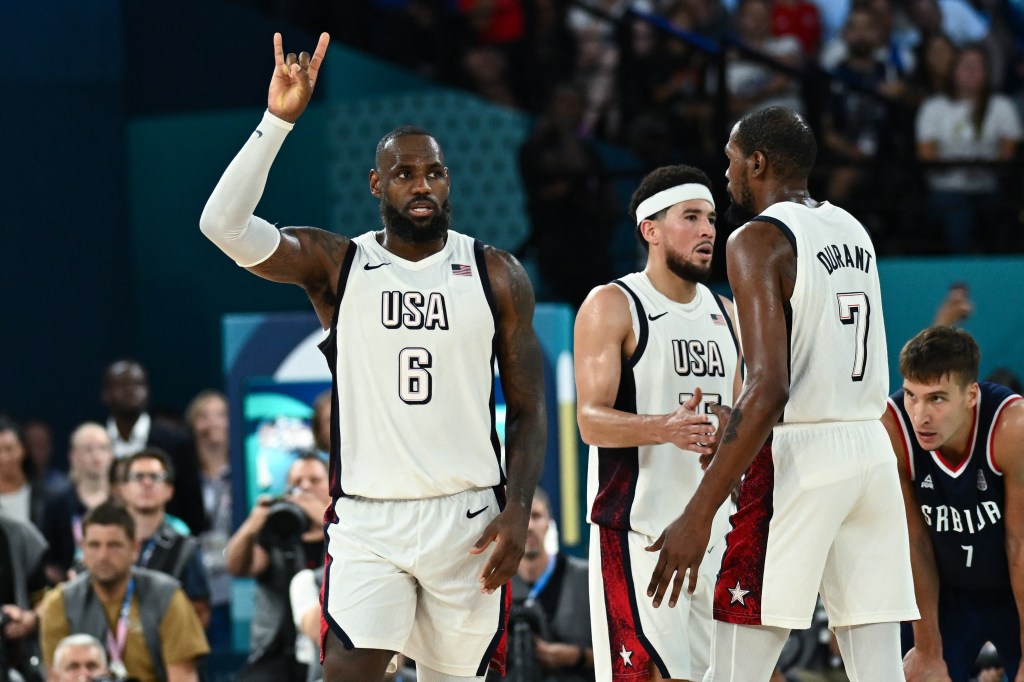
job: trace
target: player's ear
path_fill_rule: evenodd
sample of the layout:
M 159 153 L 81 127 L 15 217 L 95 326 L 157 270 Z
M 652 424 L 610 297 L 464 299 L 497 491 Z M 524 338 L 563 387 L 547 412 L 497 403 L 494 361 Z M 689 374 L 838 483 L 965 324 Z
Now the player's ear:
M 753 174 L 758 175 L 764 171 L 767 165 L 766 158 L 763 153 L 759 151 L 755 151 L 751 156 L 751 165 Z
M 369 172 L 369 188 L 372 195 L 377 198 L 381 198 L 380 180 L 381 180 L 379 172 L 375 169 L 371 169 Z
M 659 230 L 654 220 L 646 219 L 640 223 L 639 229 L 644 239 L 650 244 L 654 244 L 658 243 L 659 235 Z
M 972 409 L 977 405 L 980 392 L 979 386 L 977 382 L 974 382 L 967 387 L 967 407 Z

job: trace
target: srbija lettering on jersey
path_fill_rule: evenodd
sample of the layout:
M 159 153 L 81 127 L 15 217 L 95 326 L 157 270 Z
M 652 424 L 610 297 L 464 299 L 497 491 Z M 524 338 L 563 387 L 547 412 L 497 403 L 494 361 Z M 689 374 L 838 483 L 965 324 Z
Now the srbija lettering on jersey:
M 340 276 L 337 311 L 328 337 L 321 343 L 334 377 L 331 472 L 332 494 L 385 499 L 417 499 L 452 494 L 471 488 L 492 487 L 504 482 L 494 415 L 494 360 L 495 310 L 481 242 L 450 230 L 443 250 L 415 263 L 398 257 L 379 245 L 373 232 L 353 238 Z
M 981 383 L 969 444 L 969 453 L 958 466 L 946 461 L 940 452 L 923 450 L 915 437 L 912 423 L 904 405 L 904 392 L 901 388 L 889 398 L 889 407 L 899 424 L 905 450 L 910 456 L 906 463 L 915 493 L 930 534 L 942 582 L 964 589 L 986 589 L 1011 588 L 1005 544 L 1005 492 L 1003 475 L 996 463 L 993 451 L 993 433 L 1004 408 L 1021 397 L 1005 387 L 990 383 Z
M 889 377 L 884 323 L 875 251 L 869 235 L 861 223 L 843 209 L 825 202 L 815 209 L 789 201 L 774 204 L 755 219 L 769 222 L 780 228 L 790 241 L 797 256 L 797 274 L 793 292 L 786 310 L 790 344 L 790 390 L 782 421 L 788 423 L 847 422 L 877 420 L 885 409 Z
M 711 404 L 733 405 L 739 345 L 719 297 L 699 283 L 694 300 L 686 304 L 675 303 L 656 290 L 643 272 L 628 275 L 615 282 L 629 302 L 637 348 L 630 359 L 624 360 L 614 409 L 636 414 L 664 414 L 674 411 L 700 387 L 705 400 L 701 408 L 713 423 L 718 419 L 709 414 Z M 606 527 L 638 532 L 657 537 L 678 515 L 695 490 L 702 475 L 698 453 L 681 450 L 670 443 L 626 448 L 589 448 L 588 493 L 589 522 Z M 728 505 L 723 505 L 714 522 L 712 544 L 728 530 Z

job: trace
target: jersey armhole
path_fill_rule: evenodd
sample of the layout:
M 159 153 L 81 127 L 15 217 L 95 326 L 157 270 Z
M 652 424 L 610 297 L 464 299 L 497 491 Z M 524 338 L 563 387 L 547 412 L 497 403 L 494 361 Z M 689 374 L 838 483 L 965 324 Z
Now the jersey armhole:
M 795 256 L 799 257 L 797 242 L 795 235 L 786 223 L 774 217 L 762 215 L 758 215 L 750 221 L 758 221 L 765 222 L 773 225 L 781 231 L 790 244 Z
M 914 482 L 916 473 L 914 467 L 912 449 L 909 442 L 909 435 L 903 421 L 901 413 L 891 397 L 886 400 L 886 409 L 892 413 L 898 427 L 903 448 L 903 453 L 901 457 L 904 459 L 909 480 Z M 896 453 L 899 457 L 901 453 Z
M 639 331 L 636 348 L 627 363 L 629 367 L 634 367 L 642 356 L 647 344 L 649 333 L 648 324 L 644 308 L 639 298 L 633 290 L 620 279 L 617 279 L 612 282 L 624 290 L 632 299 L 635 307 L 638 323 Z
M 989 467 L 994 473 L 1002 477 L 1003 473 L 996 461 L 994 449 L 994 437 L 997 426 L 1004 409 L 1009 405 L 1017 401 L 1023 400 L 1022 396 L 1014 394 L 1006 398 L 996 409 L 988 435 L 986 446 L 986 457 Z
M 337 325 L 342 300 L 358 246 L 355 241 L 351 240 L 341 266 L 336 291 L 334 309 L 327 334 L 323 340 L 317 344 L 320 349 L 326 355 L 335 342 Z

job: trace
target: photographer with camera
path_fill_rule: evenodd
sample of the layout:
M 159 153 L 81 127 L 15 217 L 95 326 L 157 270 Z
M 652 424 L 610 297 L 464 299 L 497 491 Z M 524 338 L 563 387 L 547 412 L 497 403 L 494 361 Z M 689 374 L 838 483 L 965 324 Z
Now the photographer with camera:
M 291 578 L 300 570 L 322 565 L 324 560 L 323 517 L 330 500 L 327 464 L 314 452 L 299 453 L 289 469 L 287 479 L 288 494 L 278 498 L 264 496 L 257 500 L 249 515 L 228 542 L 225 553 L 228 570 L 234 575 L 255 577 L 257 582 L 256 599 L 250 631 L 250 654 L 245 665 L 236 678 L 237 682 L 302 682 L 306 676 L 306 666 L 298 663 L 295 657 L 296 632 L 291 615 L 289 588 Z
M 100 641 L 91 635 L 79 633 L 67 636 L 58 643 L 54 653 L 53 665 L 47 682 L 97 682 L 112 681 L 116 679 L 109 673 L 106 653 Z
M 524 555 L 511 581 L 513 603 L 509 621 L 509 670 L 505 680 L 512 682 L 594 682 L 587 562 L 558 552 L 556 546 L 550 554 L 544 542 L 552 525 L 549 497 L 543 489 L 537 487 L 532 504 Z

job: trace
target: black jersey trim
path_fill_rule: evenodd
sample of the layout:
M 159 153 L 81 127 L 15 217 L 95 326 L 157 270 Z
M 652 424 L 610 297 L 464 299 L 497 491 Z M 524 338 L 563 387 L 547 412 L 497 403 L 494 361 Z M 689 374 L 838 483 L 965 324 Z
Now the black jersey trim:
M 341 302 L 345 291 L 348 279 L 358 246 L 354 241 L 350 241 L 342 263 L 336 288 L 336 300 L 327 337 L 317 345 L 327 358 L 333 369 L 333 358 L 327 353 L 334 347 L 336 340 L 336 331 Z
M 766 222 L 775 226 L 782 232 L 789 242 L 793 250 L 794 254 L 798 256 L 798 252 L 797 241 L 795 235 L 786 223 L 774 217 L 762 215 L 758 215 L 750 222 L 757 221 Z
M 726 323 L 731 335 L 738 355 L 740 354 L 740 346 L 738 336 L 735 331 L 733 324 L 724 304 L 724 297 L 717 294 L 713 293 L 713 297 L 724 317 Z
M 485 257 L 485 244 L 478 239 L 474 239 L 473 248 L 476 262 L 485 297 L 495 322 L 495 328 L 497 329 L 498 314 Z
M 628 366 L 633 367 L 637 364 L 642 356 L 648 341 L 649 331 L 648 324 L 644 307 L 636 293 L 620 279 L 617 279 L 612 282 L 620 287 L 633 299 L 636 309 L 639 326 L 639 336 L 637 340 L 637 346 L 628 361 Z

